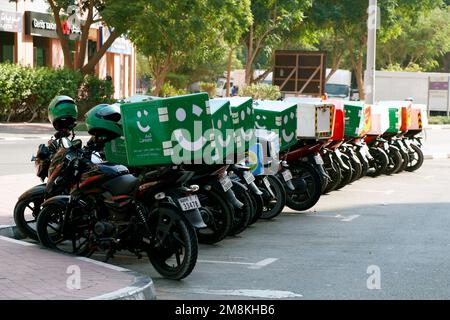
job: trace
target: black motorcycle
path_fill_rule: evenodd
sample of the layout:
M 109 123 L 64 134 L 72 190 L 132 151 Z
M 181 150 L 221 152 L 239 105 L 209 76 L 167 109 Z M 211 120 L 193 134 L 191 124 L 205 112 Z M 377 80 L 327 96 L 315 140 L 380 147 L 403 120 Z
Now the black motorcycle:
M 71 194 L 54 196 L 43 203 L 37 222 L 37 234 L 43 246 L 78 255 L 89 256 L 98 251 L 106 252 L 106 260 L 114 256 L 115 252 L 122 250 L 128 250 L 140 258 L 144 252 L 156 270 L 165 277 L 172 279 L 182 279 L 191 273 L 196 263 L 198 251 L 197 237 L 192 225 L 168 196 L 161 192 L 154 195 L 154 201 L 151 206 L 144 204 L 147 192 L 139 190 L 139 179 L 132 175 L 125 166 L 106 163 L 95 164 L 91 160 L 92 149 L 86 148 L 71 147 L 61 148 L 54 156 L 50 167 L 46 190 L 68 186 Z

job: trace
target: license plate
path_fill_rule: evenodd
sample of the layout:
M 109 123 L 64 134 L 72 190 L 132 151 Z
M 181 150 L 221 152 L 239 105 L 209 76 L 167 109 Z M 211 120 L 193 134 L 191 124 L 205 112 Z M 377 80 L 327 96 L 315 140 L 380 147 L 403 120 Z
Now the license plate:
M 247 184 L 250 184 L 255 181 L 255 177 L 253 175 L 250 171 L 245 171 L 243 175 L 245 180 Z
M 271 185 L 267 177 L 264 177 L 263 180 L 264 185 L 265 183 L 266 188 L 270 190 Z
M 386 151 L 389 150 L 389 145 L 386 141 L 384 144 L 384 148 Z
M 188 211 L 200 208 L 201 206 L 198 196 L 194 195 L 186 197 L 180 198 L 179 197 L 178 201 L 183 211 Z
M 231 179 L 227 176 L 226 176 L 221 179 L 220 178 L 220 183 L 224 191 L 225 192 L 227 192 L 230 188 L 231 190 L 232 184 L 232 183 Z
M 314 158 L 317 165 L 323 165 L 324 163 L 324 162 L 321 156 L 319 155 L 315 155 Z
M 283 177 L 286 182 L 292 180 L 292 175 L 290 171 L 291 170 L 284 170 L 282 173 Z

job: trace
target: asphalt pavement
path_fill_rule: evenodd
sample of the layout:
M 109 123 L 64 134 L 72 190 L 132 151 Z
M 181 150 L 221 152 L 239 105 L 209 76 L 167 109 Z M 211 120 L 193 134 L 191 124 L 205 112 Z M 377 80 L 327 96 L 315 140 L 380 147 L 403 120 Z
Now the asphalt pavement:
M 286 299 L 450 299 L 449 279 L 450 250 L 450 198 L 448 188 L 450 184 L 450 159 L 425 160 L 424 166 L 417 172 L 363 179 L 341 190 L 322 197 L 314 208 L 303 214 L 294 213 L 287 209 L 275 220 L 258 222 L 236 237 L 231 237 L 214 246 L 201 245 L 198 262 L 192 274 L 187 278 L 179 282 L 162 279 L 146 258 L 139 260 L 132 255 L 121 254 L 108 262 L 151 277 L 154 283 L 158 299 L 259 299 L 263 298 Z M 30 158 L 40 140 L 14 139 L 0 140 L 0 207 L 6 210 L 13 205 L 19 192 L 37 183 Z M 433 154 L 450 155 L 450 130 L 433 130 L 426 133 L 425 150 Z M 95 256 L 100 261 L 103 256 Z

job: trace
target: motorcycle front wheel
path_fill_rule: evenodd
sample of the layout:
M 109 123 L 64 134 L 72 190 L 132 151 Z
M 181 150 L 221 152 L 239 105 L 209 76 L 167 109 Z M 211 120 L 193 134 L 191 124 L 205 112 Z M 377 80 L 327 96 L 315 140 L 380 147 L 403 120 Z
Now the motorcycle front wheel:
M 196 264 L 198 255 L 198 240 L 193 226 L 185 219 L 172 211 L 175 209 L 165 208 L 159 208 L 156 215 L 152 214 L 153 217 L 158 216 L 158 222 L 155 226 L 155 219 L 149 220 L 149 228 L 154 228 L 155 236 L 155 242 L 147 252 L 148 257 L 155 270 L 164 277 L 173 280 L 180 280 L 191 274 Z

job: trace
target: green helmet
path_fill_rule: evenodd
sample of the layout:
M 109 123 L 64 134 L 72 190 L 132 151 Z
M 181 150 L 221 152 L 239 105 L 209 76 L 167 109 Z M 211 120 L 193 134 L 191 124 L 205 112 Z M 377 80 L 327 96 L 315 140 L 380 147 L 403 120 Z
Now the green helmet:
M 77 119 L 78 113 L 77 106 L 72 98 L 67 96 L 56 96 L 50 103 L 48 107 L 48 118 L 56 130 L 71 129 L 75 127 L 75 123 Z
M 105 104 L 101 104 L 96 106 L 87 112 L 85 116 L 86 118 L 86 124 L 89 134 L 109 140 L 112 140 L 119 137 L 123 135 L 123 132 L 121 122 L 120 105 L 116 104 L 111 105 Z

